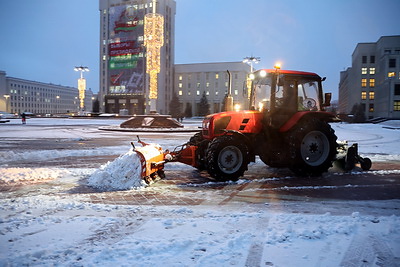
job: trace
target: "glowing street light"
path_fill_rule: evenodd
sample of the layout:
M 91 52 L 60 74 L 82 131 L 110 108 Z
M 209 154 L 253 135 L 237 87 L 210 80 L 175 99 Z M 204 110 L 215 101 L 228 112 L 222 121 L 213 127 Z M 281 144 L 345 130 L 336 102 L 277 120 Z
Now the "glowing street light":
M 8 112 L 8 100 L 10 96 L 11 95 L 5 94 L 3 95 L 6 100 L 6 112 Z
M 250 56 L 252 57 L 245 57 L 242 62 L 247 64 L 250 65 L 251 69 L 250 68 L 250 73 L 253 73 L 253 64 L 258 64 L 260 61 L 260 57 L 256 57 Z
M 83 111 L 84 109 L 84 104 L 86 85 L 86 81 L 84 77 L 83 76 L 83 72 L 88 71 L 89 71 L 89 68 L 84 66 L 79 66 L 74 68 L 75 71 L 79 71 L 80 73 L 80 77 L 78 80 L 78 87 L 80 103 L 80 111 Z

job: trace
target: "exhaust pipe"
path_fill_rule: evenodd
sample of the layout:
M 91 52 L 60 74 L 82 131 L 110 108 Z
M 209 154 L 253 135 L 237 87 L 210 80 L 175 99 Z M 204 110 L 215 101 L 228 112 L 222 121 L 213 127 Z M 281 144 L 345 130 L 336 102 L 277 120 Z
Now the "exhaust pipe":
M 229 77 L 228 82 L 228 92 L 225 99 L 225 111 L 233 111 L 233 102 L 232 91 L 232 87 L 231 74 L 229 70 L 227 70 L 228 76 Z

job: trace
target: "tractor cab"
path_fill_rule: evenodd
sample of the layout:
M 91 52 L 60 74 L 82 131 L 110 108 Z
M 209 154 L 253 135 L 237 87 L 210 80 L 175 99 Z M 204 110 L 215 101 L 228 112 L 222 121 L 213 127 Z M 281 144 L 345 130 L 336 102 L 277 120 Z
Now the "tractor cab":
M 296 113 L 305 114 L 311 111 L 320 112 L 324 110 L 324 107 L 330 105 L 330 93 L 323 96 L 322 87 L 322 81 L 325 80 L 315 73 L 274 69 L 263 69 L 255 72 L 253 75 L 252 87 L 250 99 L 250 109 L 257 109 L 261 111 L 265 114 L 265 123 L 274 128 L 280 128 L 292 118 Z

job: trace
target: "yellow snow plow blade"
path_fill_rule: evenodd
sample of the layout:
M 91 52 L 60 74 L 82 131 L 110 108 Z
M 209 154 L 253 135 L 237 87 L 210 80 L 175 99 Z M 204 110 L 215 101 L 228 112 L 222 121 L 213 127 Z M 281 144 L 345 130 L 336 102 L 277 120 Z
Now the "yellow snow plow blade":
M 143 146 L 141 147 L 136 147 L 133 143 L 131 143 L 135 152 L 136 152 L 140 160 L 141 164 L 141 176 L 144 181 L 148 184 L 150 184 L 159 179 L 165 177 L 164 170 L 164 153 L 161 147 L 157 144 L 148 144 L 143 142 L 139 140 L 138 142 Z

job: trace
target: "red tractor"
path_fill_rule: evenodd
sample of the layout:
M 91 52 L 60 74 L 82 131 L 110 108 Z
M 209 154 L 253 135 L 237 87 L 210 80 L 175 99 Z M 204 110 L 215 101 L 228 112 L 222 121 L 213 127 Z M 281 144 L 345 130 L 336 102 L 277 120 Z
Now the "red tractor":
M 329 169 L 336 157 L 337 150 L 336 135 L 328 123 L 339 120 L 334 114 L 324 111 L 324 107 L 330 106 L 331 93 L 323 94 L 322 83 L 325 79 L 314 73 L 297 71 L 263 69 L 255 72 L 250 97 L 250 110 L 240 111 L 228 111 L 210 115 L 205 118 L 202 125 L 202 131 L 191 138 L 187 146 L 195 146 L 195 167 L 207 170 L 210 175 L 217 180 L 237 180 L 247 169 L 248 164 L 255 161 L 255 157 L 259 156 L 264 163 L 272 167 L 287 167 L 298 175 L 307 176 L 318 176 Z
M 201 170 L 207 170 L 211 177 L 219 181 L 236 180 L 245 173 L 250 162 L 254 162 L 257 155 L 266 164 L 271 167 L 288 168 L 300 176 L 318 176 L 327 171 L 335 160 L 340 161 L 346 170 L 351 170 L 357 163 L 361 163 L 362 169 L 367 170 L 371 168 L 371 161 L 367 158 L 362 158 L 358 155 L 357 143 L 350 147 L 345 143 L 337 144 L 337 137 L 329 124 L 339 120 L 333 113 L 327 112 L 323 109 L 330 105 L 331 93 L 323 93 L 322 83 L 325 79 L 314 73 L 297 71 L 263 69 L 253 73 L 249 104 L 250 109 L 243 111 L 229 111 L 213 114 L 206 117 L 202 124 L 202 131 L 194 135 L 188 142 L 172 152 L 166 151 L 164 155 L 164 160 L 151 162 L 149 169 L 153 176 L 157 173 L 163 173 L 164 162 L 177 161 L 196 167 Z

